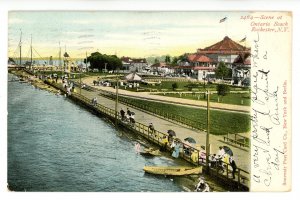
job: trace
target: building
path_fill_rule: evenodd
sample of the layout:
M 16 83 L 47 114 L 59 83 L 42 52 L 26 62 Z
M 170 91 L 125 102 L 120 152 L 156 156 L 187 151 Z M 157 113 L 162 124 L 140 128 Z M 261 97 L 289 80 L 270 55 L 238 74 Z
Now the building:
M 195 54 L 186 54 L 186 58 L 185 59 L 178 62 L 178 66 L 174 67 L 176 68 L 176 72 L 177 74 L 186 75 L 193 78 L 200 80 L 206 79 L 208 75 L 210 76 L 214 76 L 214 70 L 216 66 L 216 62 L 214 60 L 203 54 L 193 53 Z
M 184 74 L 199 80 L 214 78 L 215 74 L 215 70 L 220 62 L 224 62 L 228 68 L 233 69 L 234 67 L 234 71 L 232 77 L 237 79 L 238 74 L 238 70 L 250 70 L 250 65 L 252 64 L 247 65 L 248 59 L 243 60 L 245 56 L 250 55 L 251 49 L 241 45 L 233 40 L 226 35 L 222 40 L 210 46 L 203 48 L 204 49 L 199 48 L 196 53 L 190 54 L 185 54 L 185 59 L 178 62 L 178 66 L 176 68 L 176 73 Z M 237 63 L 242 60 L 247 62 L 245 64 Z M 239 57 L 243 56 L 243 58 Z
M 250 86 L 250 82 L 251 62 L 251 54 L 249 53 L 244 53 L 239 55 L 238 56 L 235 60 L 234 60 L 232 68 L 232 74 L 233 84 L 248 86 Z
M 203 49 L 197 49 L 197 54 L 201 54 L 205 55 L 210 58 L 216 63 L 223 62 L 229 67 L 231 68 L 233 63 L 237 57 L 241 54 L 250 53 L 251 49 L 241 45 L 233 40 L 227 36 L 225 36 L 221 41 L 214 44 Z
M 134 58 L 126 57 L 122 57 L 121 59 L 123 67 L 124 68 L 129 71 L 132 72 L 141 72 L 145 70 L 147 70 L 148 64 L 145 58 Z
M 150 66 L 150 71 L 151 71 L 156 74 L 170 74 L 174 73 L 174 68 L 167 63 L 163 62 L 158 62 L 160 63 L 156 63 Z

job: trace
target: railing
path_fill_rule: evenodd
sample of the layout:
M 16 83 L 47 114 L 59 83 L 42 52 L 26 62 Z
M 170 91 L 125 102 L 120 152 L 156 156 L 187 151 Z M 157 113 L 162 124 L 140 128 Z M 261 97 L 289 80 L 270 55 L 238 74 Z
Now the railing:
M 230 164 L 219 160 L 217 161 L 209 161 L 209 165 L 210 167 L 209 169 L 213 175 L 217 176 L 218 177 L 225 177 L 226 179 L 230 179 L 230 177 L 233 181 L 237 181 L 238 185 L 244 185 L 249 186 L 250 182 L 250 173 L 242 169 L 238 168 L 236 168 L 234 175 L 238 177 L 233 178 L 233 170 Z
M 148 106 L 144 104 L 137 103 L 136 100 L 120 96 L 118 97 L 119 101 L 126 105 L 133 107 L 137 109 L 142 109 L 142 110 L 150 112 L 154 114 L 162 117 L 179 123 L 198 130 L 205 131 L 205 129 L 201 128 L 200 121 L 193 121 L 185 117 L 162 111 L 162 110 Z M 104 91 L 103 91 L 99 94 L 107 98 L 113 99 L 113 101 L 116 97 L 115 94 L 110 92 Z M 204 126 L 204 124 L 201 125 Z
M 249 138 L 242 136 L 238 134 L 234 134 L 234 138 L 228 134 L 222 138 L 224 138 L 224 142 L 225 141 L 235 144 L 239 145 L 241 147 L 248 147 L 249 149 L 250 145 L 249 142 Z

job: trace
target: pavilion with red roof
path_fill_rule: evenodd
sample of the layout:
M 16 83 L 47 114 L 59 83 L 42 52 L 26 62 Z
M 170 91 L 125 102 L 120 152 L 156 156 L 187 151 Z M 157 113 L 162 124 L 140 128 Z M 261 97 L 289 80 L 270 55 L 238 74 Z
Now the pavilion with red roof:
M 233 62 L 240 54 L 250 53 L 250 48 L 248 48 L 234 41 L 226 35 L 221 41 L 214 44 L 203 49 L 197 49 L 197 54 L 203 54 L 214 60 L 217 64 L 218 63 L 222 61 L 231 67 Z

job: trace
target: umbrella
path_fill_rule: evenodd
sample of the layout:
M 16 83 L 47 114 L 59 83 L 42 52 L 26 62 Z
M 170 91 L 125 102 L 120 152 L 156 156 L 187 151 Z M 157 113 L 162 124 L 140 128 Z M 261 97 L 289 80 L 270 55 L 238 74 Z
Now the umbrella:
M 195 139 L 191 138 L 192 137 L 188 137 L 184 139 L 184 141 L 188 141 L 187 142 L 196 144 L 196 143 Z
M 233 154 L 232 150 L 227 146 L 222 147 L 224 148 L 225 153 L 231 156 L 233 156 Z
M 174 130 L 169 130 L 166 132 L 170 135 L 168 136 L 176 136 L 176 134 Z

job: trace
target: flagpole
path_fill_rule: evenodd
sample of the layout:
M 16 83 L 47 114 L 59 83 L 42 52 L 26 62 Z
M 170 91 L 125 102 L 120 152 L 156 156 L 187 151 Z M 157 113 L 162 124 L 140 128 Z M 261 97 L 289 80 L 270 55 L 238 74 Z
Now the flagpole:
M 226 36 L 228 36 L 228 31 L 227 33 L 228 29 L 227 30 L 228 26 L 228 19 L 226 15 L 226 21 L 225 19 L 226 23 L 225 21 L 226 25 L 225 23 L 226 29 Z

